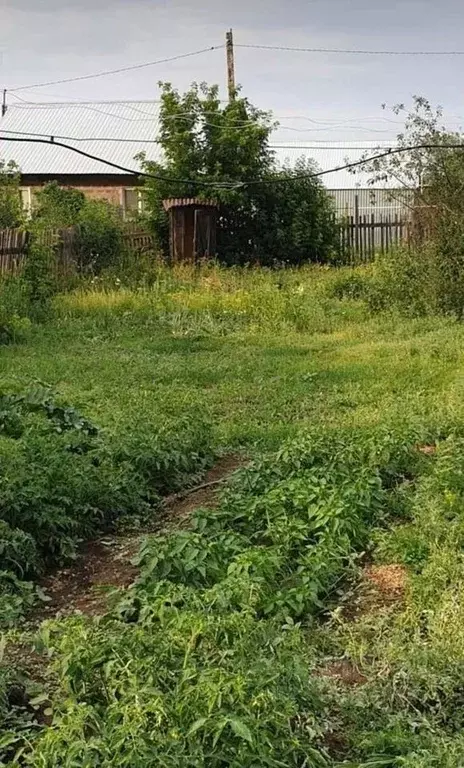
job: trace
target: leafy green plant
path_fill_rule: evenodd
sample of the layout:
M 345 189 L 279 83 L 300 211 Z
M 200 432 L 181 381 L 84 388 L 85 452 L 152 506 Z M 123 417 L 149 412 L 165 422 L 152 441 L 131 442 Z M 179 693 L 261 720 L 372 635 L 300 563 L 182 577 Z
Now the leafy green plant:
M 79 228 L 78 243 L 80 268 L 84 273 L 89 272 L 97 274 L 107 267 L 120 264 L 124 253 L 123 230 L 123 224 L 119 210 L 108 202 L 104 201 L 86 199 L 75 221 Z

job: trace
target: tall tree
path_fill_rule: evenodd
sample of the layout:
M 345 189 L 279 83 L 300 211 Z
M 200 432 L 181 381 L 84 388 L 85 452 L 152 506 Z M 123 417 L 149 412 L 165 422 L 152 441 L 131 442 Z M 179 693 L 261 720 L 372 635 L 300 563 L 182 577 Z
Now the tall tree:
M 278 170 L 269 140 L 275 125 L 270 113 L 257 109 L 237 91 L 235 99 L 224 105 L 220 100 L 218 87 L 194 84 L 183 96 L 169 84 L 164 82 L 161 86 L 160 136 L 158 140 L 163 159 L 155 161 L 139 155 L 145 170 L 163 177 L 163 181 L 148 179 L 146 189 L 151 220 L 160 245 L 166 252 L 168 237 L 167 217 L 162 208 L 162 200 L 168 197 L 214 197 L 220 205 L 218 248 L 220 258 L 228 263 L 245 263 L 251 260 L 269 264 L 276 259 L 297 262 L 304 260 L 326 260 L 335 247 L 336 233 L 331 203 L 321 184 L 312 177 L 313 167 L 300 163 L 296 171 L 288 168 Z M 214 187 L 201 185 L 200 181 L 207 181 Z

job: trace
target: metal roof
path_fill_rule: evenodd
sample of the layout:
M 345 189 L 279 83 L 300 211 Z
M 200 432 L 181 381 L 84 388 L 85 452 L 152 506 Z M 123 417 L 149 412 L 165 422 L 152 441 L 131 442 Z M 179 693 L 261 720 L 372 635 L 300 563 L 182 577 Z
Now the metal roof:
M 299 158 L 311 159 L 316 163 L 320 170 L 326 171 L 350 163 L 359 161 L 365 156 L 372 156 L 393 146 L 395 142 L 364 141 L 328 142 L 313 142 L 273 143 L 276 159 L 280 166 L 287 164 L 293 167 Z M 383 182 L 372 185 L 368 183 L 371 175 L 360 168 L 354 172 L 347 170 L 336 171 L 320 177 L 324 184 L 329 190 L 343 189 L 382 188 L 394 188 L 399 185 L 392 182 Z
M 218 203 L 211 199 L 203 199 L 197 197 L 193 198 L 170 198 L 163 201 L 163 208 L 167 211 L 173 208 L 191 207 L 199 207 L 218 208 Z
M 60 147 L 36 143 L 6 141 L 5 137 L 16 134 L 24 139 L 38 133 L 46 137 L 72 137 L 76 140 L 62 138 L 64 142 L 89 153 L 134 170 L 141 170 L 140 163 L 134 157 L 144 151 L 148 160 L 162 161 L 162 148 L 155 141 L 159 133 L 159 102 L 147 101 L 124 102 L 30 103 L 10 105 L 0 123 L 0 160 L 15 160 L 24 175 L 97 174 L 119 173 L 115 169 Z M 300 157 L 313 159 L 322 171 L 359 160 L 365 154 L 375 154 L 376 148 L 392 146 L 384 142 L 363 141 L 359 142 L 284 142 L 271 141 L 277 163 L 294 165 Z M 369 175 L 363 172 L 354 174 L 347 171 L 339 171 L 321 177 L 328 189 L 354 189 L 367 187 Z M 376 187 L 389 186 L 382 183 Z
M 140 170 L 140 163 L 134 159 L 138 153 L 145 152 L 148 160 L 160 160 L 163 154 L 158 144 L 147 143 L 157 138 L 159 126 L 159 103 L 149 102 L 91 103 L 16 104 L 9 106 L 5 115 L 0 121 L 0 159 L 16 161 L 23 174 L 97 174 L 118 172 L 103 163 L 86 158 L 63 148 L 34 143 L 4 141 L 7 130 L 21 135 L 42 134 L 46 137 L 53 136 L 73 137 L 80 140 L 65 142 L 89 153 L 136 170 Z

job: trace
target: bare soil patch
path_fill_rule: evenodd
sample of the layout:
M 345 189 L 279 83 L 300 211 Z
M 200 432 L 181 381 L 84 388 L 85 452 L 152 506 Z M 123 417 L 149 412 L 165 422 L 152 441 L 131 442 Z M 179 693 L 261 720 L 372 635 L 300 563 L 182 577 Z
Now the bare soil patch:
M 323 677 L 328 677 L 334 679 L 347 686 L 353 686 L 365 684 L 367 682 L 367 678 L 352 662 L 347 659 L 343 659 L 331 662 L 319 671 L 319 674 Z
M 107 536 L 83 544 L 74 563 L 46 577 L 41 584 L 48 600 L 33 612 L 30 619 L 33 623 L 57 616 L 69 615 L 78 612 L 92 617 L 104 614 L 108 606 L 108 593 L 114 589 L 128 587 L 137 576 L 137 569 L 131 562 L 140 546 L 145 533 L 115 536 Z M 245 463 L 244 458 L 237 455 L 228 455 L 220 458 L 207 473 L 202 484 L 192 489 L 167 497 L 164 501 L 161 516 L 157 521 L 157 529 L 181 525 L 196 508 L 203 507 L 213 509 L 216 505 L 221 487 L 231 474 Z
M 372 565 L 365 568 L 364 573 L 364 578 L 377 594 L 380 603 L 387 604 L 400 600 L 404 597 L 407 581 L 407 571 L 404 566 L 397 564 L 390 564 L 386 565 Z
M 403 565 L 397 564 L 378 565 L 368 564 L 363 569 L 360 581 L 348 595 L 342 609 L 343 616 L 350 621 L 354 621 L 375 611 L 389 609 L 393 610 L 403 602 L 406 589 L 408 576 L 407 570 Z

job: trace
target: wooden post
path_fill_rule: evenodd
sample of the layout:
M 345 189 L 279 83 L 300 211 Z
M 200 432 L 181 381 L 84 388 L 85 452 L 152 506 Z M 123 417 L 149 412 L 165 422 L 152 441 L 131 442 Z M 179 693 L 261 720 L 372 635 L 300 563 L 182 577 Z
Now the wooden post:
M 7 109 L 7 90 L 3 89 L 2 105 L 1 109 L 1 113 L 2 117 L 4 117 L 6 113 Z
M 371 216 L 370 239 L 370 259 L 372 260 L 375 256 L 375 250 L 376 246 L 375 241 L 375 214 L 371 212 Z
M 359 228 L 359 197 L 356 193 L 355 198 L 355 237 L 355 244 L 356 256 L 359 256 L 360 246 L 359 237 L 360 233 Z
M 234 50 L 233 35 L 232 28 L 226 34 L 227 71 L 228 89 L 229 98 L 229 102 L 232 102 L 235 98 L 236 91 L 235 80 Z

